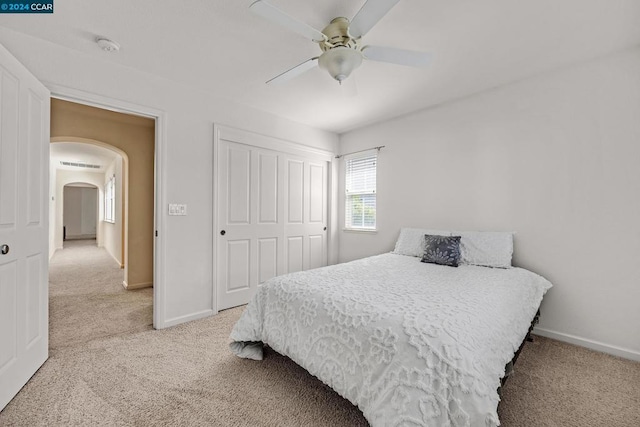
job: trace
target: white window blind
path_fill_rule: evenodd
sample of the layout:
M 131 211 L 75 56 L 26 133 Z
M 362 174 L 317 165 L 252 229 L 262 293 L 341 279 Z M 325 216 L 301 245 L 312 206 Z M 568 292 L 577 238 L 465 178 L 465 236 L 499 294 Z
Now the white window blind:
M 376 174 L 377 152 L 373 153 L 367 153 L 352 157 L 346 159 L 345 188 L 346 197 L 345 210 L 345 227 L 349 229 L 376 230 Z
M 115 176 L 112 176 L 106 184 L 104 194 L 105 201 L 104 205 L 105 211 L 104 219 L 106 222 L 115 223 Z

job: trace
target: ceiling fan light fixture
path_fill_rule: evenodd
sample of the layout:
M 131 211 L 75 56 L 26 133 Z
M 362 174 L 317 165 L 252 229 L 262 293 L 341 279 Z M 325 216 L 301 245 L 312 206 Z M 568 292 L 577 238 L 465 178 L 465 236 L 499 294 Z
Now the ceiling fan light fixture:
M 316 30 L 305 23 L 294 18 L 270 4 L 268 0 L 254 0 L 250 7 L 251 10 L 266 19 L 306 38 L 318 44 L 323 53 L 319 56 L 307 60 L 267 81 L 267 84 L 284 82 L 293 78 L 312 68 L 316 65 L 325 70 L 337 81 L 341 84 L 357 68 L 361 65 L 364 59 L 414 67 L 423 67 L 429 64 L 432 56 L 426 53 L 381 46 L 362 46 L 362 37 L 378 23 L 400 0 L 365 0 L 363 5 L 352 20 L 344 17 L 336 17 L 321 31 Z
M 362 53 L 358 50 L 347 47 L 339 46 L 326 51 L 318 58 L 318 65 L 325 70 L 336 80 L 340 82 L 349 77 L 352 72 L 361 65 L 363 58 Z

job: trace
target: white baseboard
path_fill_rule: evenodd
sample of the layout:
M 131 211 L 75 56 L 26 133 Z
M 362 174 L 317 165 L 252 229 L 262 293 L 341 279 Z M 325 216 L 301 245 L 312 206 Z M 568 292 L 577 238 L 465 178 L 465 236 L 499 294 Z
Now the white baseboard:
M 56 252 L 60 249 L 62 248 L 54 247 L 52 252 L 49 253 L 49 262 L 50 262 Z
M 214 310 L 209 309 L 187 315 L 176 317 L 165 321 L 163 325 L 153 325 L 157 329 L 161 329 L 170 327 L 187 322 L 204 318 L 217 314 Z
M 640 361 L 640 352 L 591 340 L 573 335 L 554 331 L 542 328 L 535 327 L 533 331 L 534 334 L 580 346 L 593 350 L 636 361 Z
M 136 284 L 129 284 L 125 281 L 124 280 L 122 284 L 125 289 L 129 290 L 133 290 L 145 288 L 153 287 L 153 283 L 151 282 L 142 283 Z
M 111 253 L 106 247 L 102 246 L 105 250 L 116 262 L 120 267 L 122 269 L 124 268 L 124 264 L 122 264 L 120 260 L 116 258 L 116 256 Z

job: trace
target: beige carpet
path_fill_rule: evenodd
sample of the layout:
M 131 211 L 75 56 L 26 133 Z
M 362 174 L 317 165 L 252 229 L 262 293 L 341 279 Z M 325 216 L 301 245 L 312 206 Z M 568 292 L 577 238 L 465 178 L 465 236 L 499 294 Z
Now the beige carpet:
M 95 425 L 124 426 L 367 426 L 360 411 L 287 358 L 271 351 L 262 362 L 244 360 L 231 355 L 228 346 L 228 335 L 243 308 L 223 311 L 216 316 L 164 330 L 131 332 L 135 327 L 121 324 L 122 334 L 58 347 L 46 363 L 0 415 L 0 426 L 84 426 Z M 640 364 L 612 357 L 544 338 L 537 338 L 535 342 L 527 344 L 507 385 L 499 409 L 503 426 L 640 426 Z M 93 311 L 92 316 L 109 320 L 108 313 Z
M 152 329 L 153 310 L 152 305 L 153 288 L 128 291 L 122 287 L 124 273 L 115 260 L 102 248 L 97 248 L 95 240 L 69 240 L 64 242 L 64 249 L 56 251 L 50 263 L 49 274 L 50 341 L 49 346 L 53 352 L 61 347 L 74 346 L 91 340 L 125 333 Z

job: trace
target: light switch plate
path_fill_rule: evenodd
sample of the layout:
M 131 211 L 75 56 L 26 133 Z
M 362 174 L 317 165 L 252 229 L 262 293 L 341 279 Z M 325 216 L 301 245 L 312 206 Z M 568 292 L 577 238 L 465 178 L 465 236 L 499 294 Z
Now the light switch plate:
M 170 204 L 168 205 L 169 215 L 172 216 L 186 216 L 187 214 L 187 205 L 185 204 Z

